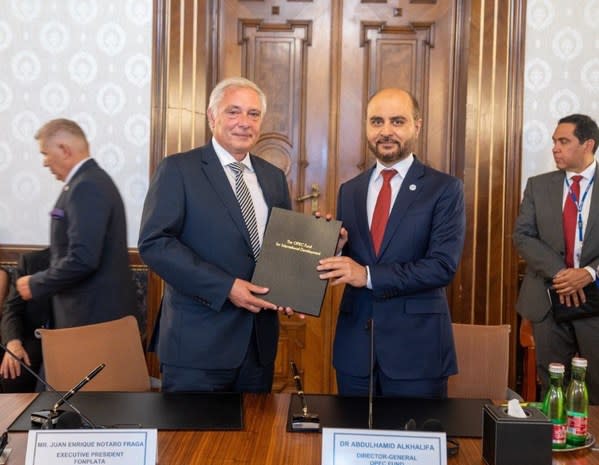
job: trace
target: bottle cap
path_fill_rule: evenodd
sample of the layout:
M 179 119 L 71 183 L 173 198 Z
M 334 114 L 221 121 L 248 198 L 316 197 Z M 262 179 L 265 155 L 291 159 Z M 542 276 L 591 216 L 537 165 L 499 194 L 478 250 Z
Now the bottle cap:
M 574 357 L 572 360 L 572 366 L 576 367 L 585 368 L 586 368 L 588 363 L 586 359 L 581 357 Z
M 555 373 L 562 374 L 565 372 L 565 368 L 563 364 L 559 363 L 550 363 L 549 368 L 549 372 Z

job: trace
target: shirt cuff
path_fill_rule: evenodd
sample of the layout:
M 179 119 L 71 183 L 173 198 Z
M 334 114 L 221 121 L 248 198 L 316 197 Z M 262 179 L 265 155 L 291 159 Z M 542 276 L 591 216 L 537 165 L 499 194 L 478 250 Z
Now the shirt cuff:
M 593 281 L 596 281 L 597 277 L 597 273 L 595 269 L 594 270 L 591 266 L 587 266 L 583 268 L 588 271 L 591 276 Z
M 370 271 L 369 266 L 365 266 L 367 275 L 367 280 L 366 287 L 371 290 L 372 290 L 372 285 Z

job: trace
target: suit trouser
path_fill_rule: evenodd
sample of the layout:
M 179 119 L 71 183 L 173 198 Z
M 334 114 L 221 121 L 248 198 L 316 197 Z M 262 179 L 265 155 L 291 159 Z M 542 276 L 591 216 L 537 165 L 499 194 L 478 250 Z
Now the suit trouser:
M 447 377 L 424 379 L 394 379 L 386 376 L 382 370 L 377 366 L 374 370 L 373 374 L 374 388 L 374 395 L 379 396 L 409 397 L 422 398 L 447 398 Z M 336 375 L 339 394 L 346 396 L 367 396 L 369 392 L 369 376 L 364 377 L 351 375 L 337 371 Z
M 264 365 L 260 363 L 255 332 L 253 330 L 245 357 L 240 367 L 231 369 L 207 369 L 184 367 L 166 364 L 161 364 L 162 378 L 162 392 L 214 392 L 218 391 L 227 392 L 271 392 L 274 373 L 274 362 Z
M 533 324 L 537 359 L 537 370 L 541 385 L 541 400 L 543 399 L 549 385 L 548 365 L 553 362 L 564 363 L 566 370 L 564 386 L 566 386 L 570 378 L 571 359 L 576 355 L 580 355 L 588 360 L 586 379 L 590 403 L 595 405 L 599 404 L 599 317 L 595 317 L 558 323 L 554 320 L 552 312 L 548 313 L 542 321 Z

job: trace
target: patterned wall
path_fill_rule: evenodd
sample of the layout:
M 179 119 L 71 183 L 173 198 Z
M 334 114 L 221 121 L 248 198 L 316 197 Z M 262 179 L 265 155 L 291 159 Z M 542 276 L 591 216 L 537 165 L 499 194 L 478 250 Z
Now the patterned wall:
M 152 0 L 0 0 L 0 62 L 2 66 L 0 77 L 0 244 L 46 244 L 48 240 L 49 213 L 62 185 L 42 166 L 37 143 L 33 138 L 34 133 L 45 121 L 59 117 L 74 119 L 82 126 L 90 141 L 92 155 L 113 178 L 120 189 L 127 212 L 129 246 L 136 246 L 142 205 L 148 185 L 148 159 L 150 127 L 150 101 L 152 10 Z
M 599 23 L 599 0 L 528 0 L 527 13 L 525 70 L 524 117 L 522 177 L 522 189 L 530 176 L 555 169 L 551 152 L 552 146 L 551 137 L 559 118 L 572 113 L 587 113 L 599 122 L 599 35 L 596 28 Z

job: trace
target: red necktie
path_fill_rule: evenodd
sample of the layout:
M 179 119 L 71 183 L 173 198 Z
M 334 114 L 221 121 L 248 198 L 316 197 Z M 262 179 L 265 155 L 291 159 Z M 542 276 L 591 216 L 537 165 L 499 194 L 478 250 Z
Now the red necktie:
M 577 175 L 571 178 L 571 184 L 566 199 L 563 211 L 563 226 L 565 245 L 565 260 L 567 267 L 572 268 L 574 265 L 574 248 L 577 226 L 578 209 L 572 197 L 575 196 L 577 202 L 580 204 L 580 181 L 583 176 Z
M 371 225 L 371 234 L 375 252 L 378 256 L 381 247 L 390 210 L 391 202 L 391 188 L 390 181 L 397 173 L 397 171 L 393 169 L 381 170 L 381 174 L 383 178 L 383 184 L 379 192 L 373 214 Z

